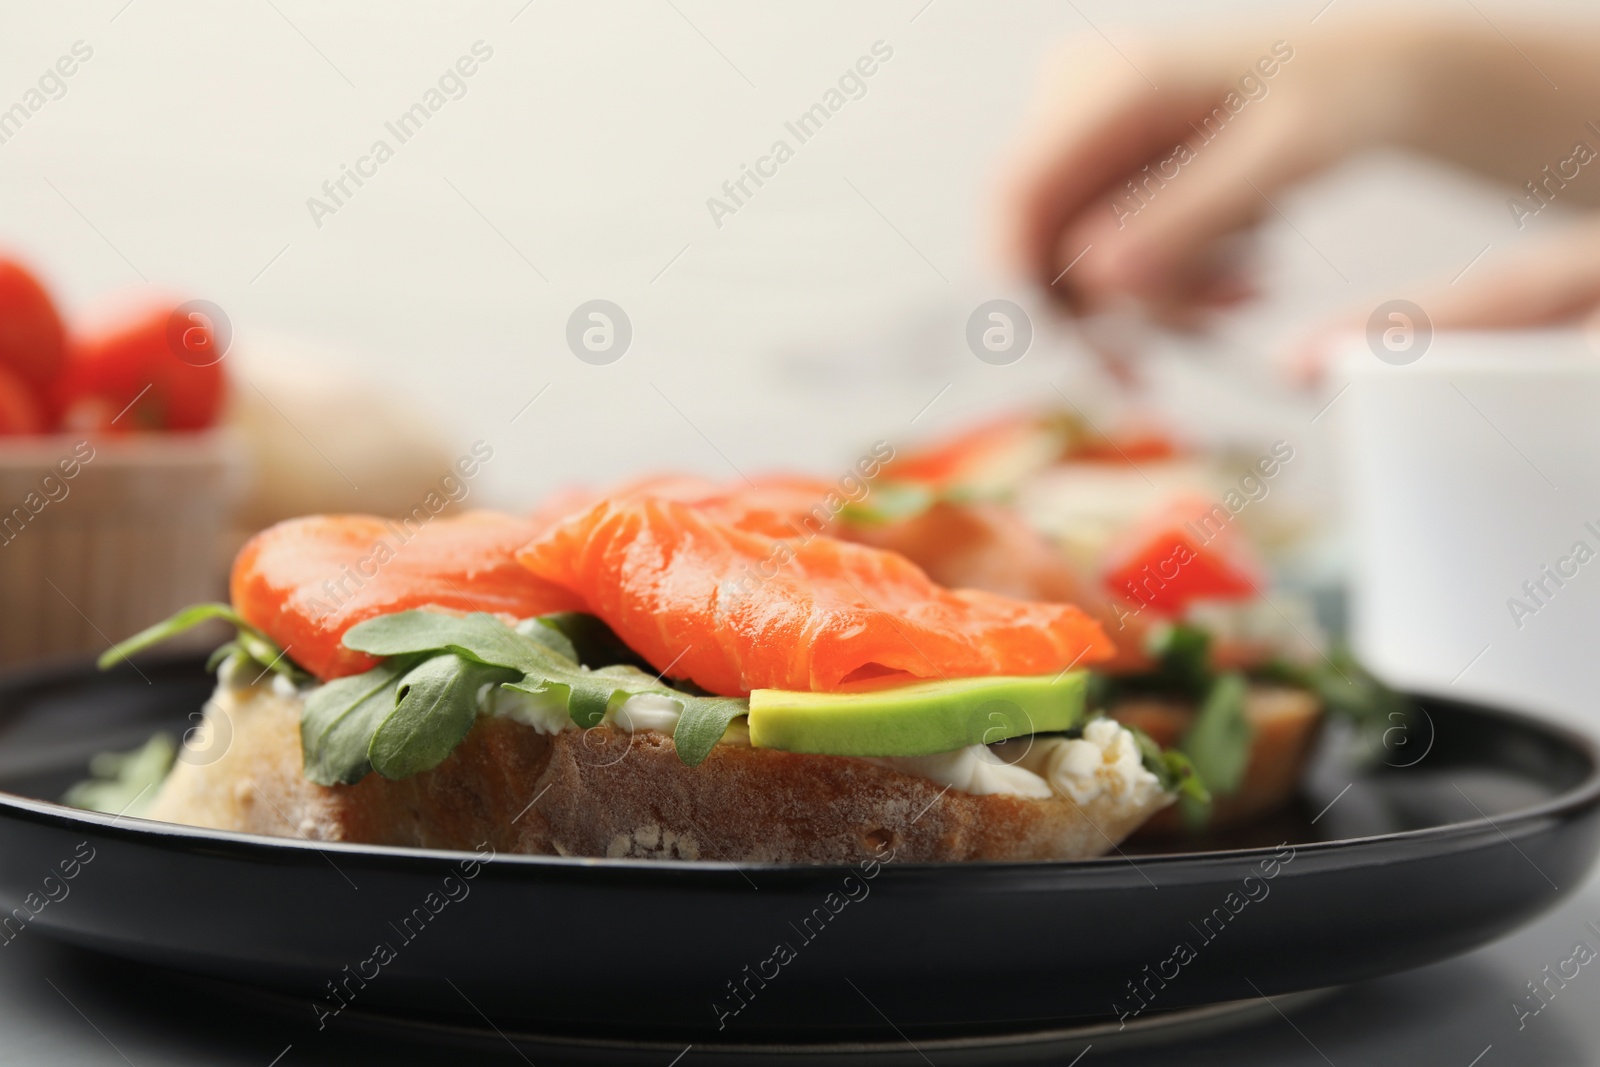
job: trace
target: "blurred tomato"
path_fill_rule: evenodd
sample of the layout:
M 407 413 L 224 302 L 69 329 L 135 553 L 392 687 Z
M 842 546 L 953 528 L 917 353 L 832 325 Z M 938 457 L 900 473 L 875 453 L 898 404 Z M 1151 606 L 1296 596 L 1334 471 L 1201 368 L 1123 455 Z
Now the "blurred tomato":
M 43 433 L 46 429 L 46 418 L 44 408 L 38 393 L 18 374 L 5 366 L 0 365 L 0 436 Z
M 889 475 L 892 480 L 919 483 L 937 491 L 971 494 L 980 497 L 1003 496 L 1028 476 L 1062 459 L 1078 430 L 1061 416 L 1007 413 L 929 447 L 894 456 Z
M 144 316 L 120 330 L 74 344 L 59 391 L 63 425 L 68 429 L 119 432 L 146 430 L 200 430 L 216 424 L 226 394 L 223 371 L 212 353 L 215 346 L 208 326 L 164 308 Z
M 1182 448 L 1171 435 L 1159 427 L 1132 425 L 1112 432 L 1104 436 L 1094 436 L 1078 445 L 1071 457 L 1075 461 L 1133 465 L 1139 462 L 1156 461 L 1175 458 L 1183 454 Z
M 1234 514 L 1224 503 L 1213 504 L 1201 498 L 1182 498 L 1162 508 L 1129 534 L 1113 554 L 1102 576 L 1107 590 L 1113 595 L 1142 605 L 1164 615 L 1179 616 L 1192 601 L 1250 599 L 1258 596 L 1266 575 L 1250 543 L 1234 526 Z
M 0 260 L 0 366 L 11 370 L 38 395 L 43 395 L 63 368 L 66 357 L 66 337 L 62 322 L 48 293 L 34 276 L 16 262 Z

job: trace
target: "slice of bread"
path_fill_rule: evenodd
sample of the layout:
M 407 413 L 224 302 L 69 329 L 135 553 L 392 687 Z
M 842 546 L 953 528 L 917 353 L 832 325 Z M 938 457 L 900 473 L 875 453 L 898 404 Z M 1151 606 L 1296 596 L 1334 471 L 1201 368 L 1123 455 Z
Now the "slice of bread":
M 322 787 L 303 778 L 299 731 L 300 701 L 264 686 L 220 691 L 207 707 L 207 736 L 228 740 L 223 755 L 209 762 L 179 758 L 146 817 L 212 828 L 321 840 L 471 850 L 486 842 L 498 852 L 748 862 L 850 862 L 882 856 L 886 847 L 901 861 L 1084 859 L 1105 853 L 1172 799 L 1167 794 L 1103 792 L 1082 804 L 1060 794 L 1044 799 L 965 793 L 861 759 L 792 753 L 721 743 L 699 767 L 684 766 L 667 734 L 602 727 L 548 734 L 503 718 L 481 717 L 468 737 L 439 767 L 399 781 L 372 774 L 353 786 Z
M 1219 829 L 1247 822 L 1285 805 L 1297 789 L 1323 720 L 1323 707 L 1317 696 L 1305 690 L 1283 686 L 1252 684 L 1245 701 L 1245 715 L 1253 729 L 1251 750 L 1240 788 L 1231 795 L 1214 794 L 1208 829 Z M 1154 697 L 1126 698 L 1110 710 L 1112 718 L 1142 730 L 1163 747 L 1175 747 L 1194 720 L 1196 707 L 1188 701 Z M 1141 836 L 1168 834 L 1185 830 L 1179 811 L 1170 809 L 1157 814 L 1140 829 Z

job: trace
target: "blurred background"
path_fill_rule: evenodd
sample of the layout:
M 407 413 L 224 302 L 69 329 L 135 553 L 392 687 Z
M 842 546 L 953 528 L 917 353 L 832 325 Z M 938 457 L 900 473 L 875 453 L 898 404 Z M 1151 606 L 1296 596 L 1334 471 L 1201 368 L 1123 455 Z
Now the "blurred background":
M 155 293 L 213 302 L 231 325 L 229 422 L 253 459 L 240 477 L 202 490 L 237 502 L 236 530 L 306 510 L 403 511 L 477 441 L 493 447 L 466 503 L 526 509 L 561 486 L 615 482 L 650 469 L 683 469 L 719 479 L 774 469 L 840 472 L 875 439 L 915 445 L 1006 410 L 1081 401 L 1090 411 L 1110 390 L 1070 327 L 994 254 L 997 177 L 1047 57 L 1068 38 L 1118 54 L 1146 36 L 1242 26 L 1262 40 L 1298 43 L 1361 13 L 1354 0 L 966 4 L 956 0 L 750 5 L 694 0 L 572 5 L 541 0 L 323 5 L 283 0 L 225 6 L 175 0 L 111 0 L 67 6 L 8 5 L 0 19 L 1 104 L 80 43 L 92 50 L 65 87 L 0 143 L 1 246 L 37 271 L 70 321 L 92 323 Z M 1320 597 L 1325 625 L 1339 628 L 1338 594 L 1353 566 L 1341 489 L 1351 453 L 1339 445 L 1346 376 L 1309 391 L 1287 384 L 1283 357 L 1314 323 L 1501 257 L 1571 219 L 1559 203 L 1519 230 L 1506 211 L 1507 189 L 1435 162 L 1390 153 L 1361 156 L 1283 195 L 1261 233 L 1260 299 L 1229 313 L 1204 337 L 1152 333 L 1141 342 L 1147 404 L 1192 444 L 1255 456 L 1276 439 L 1292 442 L 1297 457 L 1272 490 L 1298 535 L 1273 558 L 1283 581 Z M 1554 602 L 1536 637 L 1507 623 L 1505 598 L 1566 546 L 1565 529 L 1600 513 L 1569 491 L 1550 523 L 1529 521 L 1492 560 L 1473 549 L 1433 576 L 1421 573 L 1439 534 L 1415 527 L 1399 573 L 1418 576 L 1368 628 L 1364 653 L 1399 681 L 1516 698 L 1516 703 L 1579 715 L 1591 681 L 1573 643 L 1600 614 L 1600 589 Z M 849 102 L 731 214 L 707 208 L 743 172 L 860 57 L 889 52 Z M 974 307 L 1001 297 L 1028 310 L 1036 335 L 1026 357 L 1001 367 L 974 359 L 963 332 Z M 613 302 L 632 325 L 627 351 L 604 365 L 575 359 L 566 339 L 574 309 L 595 299 Z M 1540 463 L 1586 461 L 1536 416 L 1489 410 L 1495 429 Z M 1442 7 L 1467 19 L 1592 18 L 1588 4 L 1475 2 Z M 1391 638 L 1434 626 L 1417 597 L 1466 581 L 1474 605 L 1414 650 Z M 475 71 L 403 141 L 391 128 L 466 56 Z M 329 191 L 381 138 L 393 149 L 360 183 Z M 1456 486 L 1450 499 L 1492 503 L 1494 480 Z M 1438 502 L 1457 532 L 1477 521 Z

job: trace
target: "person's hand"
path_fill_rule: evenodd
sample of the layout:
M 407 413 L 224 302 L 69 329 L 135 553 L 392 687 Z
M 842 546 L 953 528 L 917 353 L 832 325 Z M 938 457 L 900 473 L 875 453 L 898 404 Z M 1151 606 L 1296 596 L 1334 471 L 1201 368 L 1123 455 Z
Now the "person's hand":
M 1439 280 L 1414 298 L 1432 330 L 1519 329 L 1561 325 L 1578 325 L 1600 342 L 1600 214 L 1591 214 L 1560 233 L 1470 268 L 1462 277 L 1451 281 Z M 1366 328 L 1369 310 L 1355 309 L 1319 327 L 1293 356 L 1296 376 L 1309 383 L 1320 379 L 1341 338 Z
M 1593 71 L 1594 31 L 1535 35 L 1512 30 L 1518 44 L 1473 24 L 1375 21 L 1334 29 L 1330 20 L 1288 41 L 1261 34 L 1114 49 L 1097 36 L 1080 39 L 1050 64 L 1018 157 L 1009 169 L 1001 222 L 1012 263 L 1081 312 L 1136 301 L 1162 319 L 1182 322 L 1209 305 L 1233 301 L 1251 291 L 1241 271 L 1241 234 L 1273 214 L 1280 189 L 1365 147 L 1390 144 L 1428 152 L 1515 183 L 1538 174 L 1550 153 L 1581 133 L 1584 108 L 1600 112 L 1600 76 Z M 1592 183 L 1563 193 L 1575 202 L 1600 200 Z
M 1273 211 L 1269 200 L 1280 188 L 1383 136 L 1380 106 L 1398 92 L 1390 48 L 1363 48 L 1341 36 L 1303 44 L 1248 36 L 1223 41 L 1138 47 L 1123 58 L 1098 39 L 1075 41 L 1049 67 L 1036 111 L 1011 170 L 1003 208 L 1008 252 L 1015 265 L 1083 310 L 1093 310 L 1130 295 L 1162 314 L 1180 314 L 1192 305 L 1227 301 L 1245 294 L 1231 237 Z
M 1417 299 L 1435 329 L 1519 328 L 1593 320 L 1600 311 L 1600 215 L 1590 215 L 1559 234 L 1507 255 L 1502 263 L 1489 260 L 1454 284 L 1443 283 Z

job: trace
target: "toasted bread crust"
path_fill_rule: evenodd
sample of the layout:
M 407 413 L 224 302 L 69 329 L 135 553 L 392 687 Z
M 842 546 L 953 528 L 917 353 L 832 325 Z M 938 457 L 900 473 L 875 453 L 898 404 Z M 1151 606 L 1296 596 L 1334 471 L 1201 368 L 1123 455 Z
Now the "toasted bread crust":
M 884 846 L 906 861 L 1075 859 L 1101 855 L 1171 800 L 1163 795 L 1145 804 L 1104 794 L 1081 806 L 1062 796 L 1046 799 L 967 794 L 861 760 L 719 745 L 699 767 L 684 766 L 667 735 L 642 731 L 633 735 L 608 727 L 546 735 L 506 719 L 482 717 L 460 747 L 437 768 L 397 782 L 372 774 L 353 786 L 319 787 L 302 776 L 298 704 L 262 687 L 240 692 L 221 691 L 206 712 L 211 719 L 227 716 L 232 740 L 223 757 L 206 764 L 178 762 L 147 817 L 207 827 L 310 839 L 471 850 L 486 842 L 499 852 L 753 862 L 847 862 L 881 856 Z

